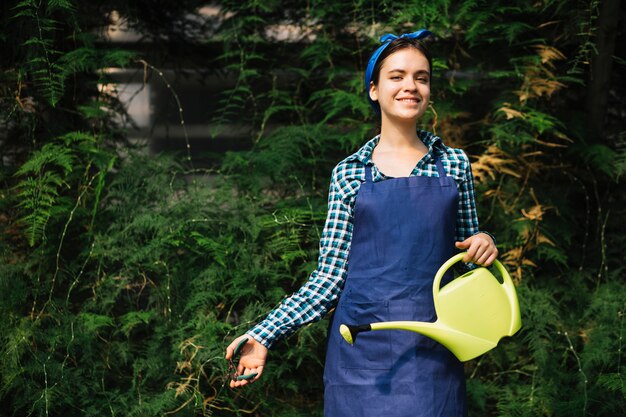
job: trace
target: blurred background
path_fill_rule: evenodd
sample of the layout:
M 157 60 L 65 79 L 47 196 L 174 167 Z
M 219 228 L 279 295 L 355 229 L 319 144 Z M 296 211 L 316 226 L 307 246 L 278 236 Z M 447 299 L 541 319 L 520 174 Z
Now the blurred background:
M 381 35 L 429 28 L 436 36 L 426 41 L 433 55 L 432 105 L 420 123 L 449 145 L 465 149 L 473 164 L 481 228 L 496 235 L 501 256 L 515 280 L 522 309 L 523 330 L 487 354 L 466 364 L 471 416 L 618 416 L 626 406 L 626 383 L 622 365 L 626 285 L 626 209 L 625 57 L 624 6 L 620 1 L 333 1 L 134 1 L 18 0 L 1 2 L 0 12 L 0 415 L 177 416 L 322 416 L 322 376 L 328 318 L 300 330 L 273 348 L 262 381 L 242 391 L 227 388 L 227 367 L 223 349 L 305 281 L 316 264 L 332 167 L 376 134 L 377 120 L 369 106 L 363 84 L 364 68 Z

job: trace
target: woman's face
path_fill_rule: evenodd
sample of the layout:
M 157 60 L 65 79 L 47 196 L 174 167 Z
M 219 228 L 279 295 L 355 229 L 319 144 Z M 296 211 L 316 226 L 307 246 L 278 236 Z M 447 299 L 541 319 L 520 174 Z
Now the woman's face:
M 428 60 L 421 52 L 414 48 L 409 47 L 400 50 L 387 57 L 381 67 L 377 85 L 370 84 L 370 96 L 373 101 L 378 101 L 383 118 L 391 120 L 416 120 L 422 116 L 427 109 L 430 98 L 430 77 Z

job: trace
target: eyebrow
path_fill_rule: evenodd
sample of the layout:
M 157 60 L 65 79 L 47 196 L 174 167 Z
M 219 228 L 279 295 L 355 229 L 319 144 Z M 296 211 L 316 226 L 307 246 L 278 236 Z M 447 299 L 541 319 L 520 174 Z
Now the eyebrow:
M 407 72 L 406 71 L 401 69 L 393 69 L 387 72 L 389 73 L 398 72 L 403 74 Z M 425 70 L 420 70 L 415 73 L 421 74 L 425 74 L 429 75 L 429 71 Z

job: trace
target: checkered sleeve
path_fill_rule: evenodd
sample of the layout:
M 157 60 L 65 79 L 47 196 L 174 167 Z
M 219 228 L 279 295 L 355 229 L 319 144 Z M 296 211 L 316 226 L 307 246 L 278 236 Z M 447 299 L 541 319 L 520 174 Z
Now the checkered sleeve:
M 327 219 L 321 236 L 317 269 L 312 272 L 307 282 L 296 292 L 288 297 L 261 322 L 246 333 L 270 349 L 276 341 L 293 333 L 301 326 L 320 320 L 335 304 L 343 287 L 347 273 L 348 256 L 352 234 L 352 208 L 344 192 L 345 184 L 338 175 L 339 169 L 335 167 L 330 184 Z
M 478 233 L 484 233 L 490 236 L 496 244 L 496 238 L 491 234 L 487 232 L 479 230 L 479 224 L 475 201 L 474 182 L 470 161 L 466 154 L 461 150 L 457 150 L 459 153 L 460 164 L 464 173 L 463 178 L 459 184 L 459 200 L 457 213 L 456 232 L 456 241 L 462 241 Z
M 474 190 L 474 181 L 469 160 L 465 152 L 459 150 L 458 156 L 460 160 L 460 168 L 464 175 L 459 184 L 459 199 L 457 212 L 456 233 L 456 241 L 462 241 L 479 232 L 478 228 L 479 226 L 476 208 Z

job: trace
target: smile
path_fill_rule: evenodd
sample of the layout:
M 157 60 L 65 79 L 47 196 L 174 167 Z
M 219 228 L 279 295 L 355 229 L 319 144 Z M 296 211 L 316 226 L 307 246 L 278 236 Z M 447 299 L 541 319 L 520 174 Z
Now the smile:
M 396 99 L 399 101 L 413 103 L 419 103 L 420 101 L 419 99 L 413 98 L 406 98 L 402 99 Z

